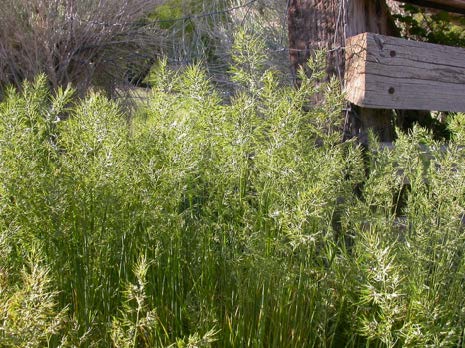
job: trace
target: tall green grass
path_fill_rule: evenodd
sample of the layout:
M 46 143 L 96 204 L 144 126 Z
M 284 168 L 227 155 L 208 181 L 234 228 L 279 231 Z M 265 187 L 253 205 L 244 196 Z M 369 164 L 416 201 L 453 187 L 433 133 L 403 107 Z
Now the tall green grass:
M 25 85 L 21 93 L 10 90 L 0 106 L 0 346 L 5 347 L 388 347 L 463 346 L 464 314 L 464 253 L 463 220 L 465 197 L 463 150 L 453 142 L 446 151 L 419 127 L 410 134 L 400 134 L 395 150 L 377 148 L 375 140 L 369 153 L 350 142 L 341 143 L 339 124 L 342 99 L 335 82 L 321 83 L 322 59 L 310 62 L 313 78 L 302 77 L 302 89 L 281 86 L 275 72 L 265 69 L 259 43 L 236 57 L 231 75 L 239 90 L 230 103 L 224 103 L 199 65 L 174 73 L 162 62 L 152 74 L 151 101 L 129 121 L 116 104 L 97 94 L 77 102 L 70 89 L 49 93 L 44 77 Z M 461 115 L 456 116 L 450 127 L 460 140 Z M 235 47 L 239 54 L 250 41 L 239 34 Z M 429 144 L 429 155 L 420 144 Z

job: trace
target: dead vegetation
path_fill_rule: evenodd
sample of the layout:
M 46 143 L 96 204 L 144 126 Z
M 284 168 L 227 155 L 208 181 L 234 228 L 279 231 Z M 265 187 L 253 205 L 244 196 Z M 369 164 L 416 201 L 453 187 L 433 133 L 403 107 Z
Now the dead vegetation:
M 22 81 L 33 78 L 40 73 L 45 73 L 52 88 L 73 84 L 80 95 L 84 94 L 91 85 L 103 90 L 109 95 L 113 94 L 130 79 L 138 75 L 140 71 L 146 69 L 156 55 L 160 40 L 159 29 L 154 25 L 148 25 L 144 18 L 165 0 L 1 0 L 0 5 L 0 90 L 9 85 L 20 87 Z

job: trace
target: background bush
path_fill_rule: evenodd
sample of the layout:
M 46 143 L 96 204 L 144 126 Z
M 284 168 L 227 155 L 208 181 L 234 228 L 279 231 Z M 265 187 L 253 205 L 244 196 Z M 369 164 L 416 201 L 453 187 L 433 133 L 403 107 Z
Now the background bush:
M 221 1 L 201 0 L 106 0 L 102 1 L 74 0 L 57 1 L 39 0 L 4 0 L 0 5 L 0 90 L 11 84 L 20 89 L 24 80 L 33 80 L 37 74 L 45 73 L 52 89 L 72 83 L 79 96 L 83 97 L 91 86 L 105 92 L 110 97 L 126 95 L 122 92 L 135 85 L 146 87 L 145 78 L 152 65 L 161 57 L 167 57 L 171 67 L 180 68 L 196 62 L 204 62 L 213 81 L 229 94 L 234 88 L 229 79 L 227 71 L 231 63 L 231 50 L 234 33 L 240 28 L 253 31 L 265 44 L 269 58 L 267 64 L 287 73 L 287 50 L 286 4 L 268 0 L 246 2 L 234 0 Z
M 111 96 L 126 85 L 131 78 L 148 69 L 147 62 L 155 58 L 159 50 L 160 35 L 156 27 L 144 25 L 144 20 L 163 0 L 105 0 L 101 1 L 83 0 L 3 0 L 0 4 L 0 90 L 11 84 L 19 88 L 25 79 L 34 79 L 37 74 L 44 73 L 52 89 L 72 83 L 79 95 L 83 96 L 91 85 L 100 88 Z
M 400 28 L 403 36 L 420 41 L 425 41 L 438 44 L 463 47 L 465 44 L 465 22 L 462 16 L 456 15 L 443 11 L 434 10 L 421 8 L 407 4 L 401 6 L 401 10 L 396 11 L 395 17 Z

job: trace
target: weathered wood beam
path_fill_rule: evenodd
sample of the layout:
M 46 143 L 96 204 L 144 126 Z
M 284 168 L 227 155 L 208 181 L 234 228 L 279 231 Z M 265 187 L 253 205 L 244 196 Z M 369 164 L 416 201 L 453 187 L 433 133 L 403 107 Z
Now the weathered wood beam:
M 465 49 L 408 40 L 371 33 L 365 33 L 346 39 L 346 63 L 345 88 L 346 98 L 351 102 L 361 107 L 387 109 L 426 110 L 465 112 Z
M 291 69 L 295 76 L 298 69 L 306 63 L 314 50 L 324 48 L 328 50 L 328 75 L 343 78 L 344 74 L 344 54 L 341 48 L 345 46 L 345 36 L 349 37 L 364 32 L 374 32 L 389 35 L 397 35 L 398 31 L 385 1 L 391 2 L 393 0 L 288 0 L 288 7 L 289 48 L 290 54 Z M 393 139 L 392 110 L 381 110 L 357 108 L 355 117 L 351 118 L 350 127 L 351 133 L 357 133 L 361 139 L 365 138 L 369 128 L 373 130 L 382 140 L 389 141 Z
M 425 7 L 433 8 L 456 13 L 465 14 L 465 0 L 402 0 L 404 1 L 399 0 L 395 0 L 395 1 L 413 4 L 418 6 Z

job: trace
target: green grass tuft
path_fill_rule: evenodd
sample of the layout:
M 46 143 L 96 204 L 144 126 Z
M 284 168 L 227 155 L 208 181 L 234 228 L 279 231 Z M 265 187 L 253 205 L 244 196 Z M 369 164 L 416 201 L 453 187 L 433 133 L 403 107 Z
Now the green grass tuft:
M 21 93 L 9 90 L 0 108 L 0 345 L 10 347 L 342 347 L 462 346 L 464 317 L 464 244 L 463 229 L 465 174 L 462 149 L 453 141 L 445 152 L 423 129 L 415 128 L 411 134 L 399 134 L 395 150 L 377 148 L 364 154 L 353 142 L 340 143 L 340 113 L 343 101 L 336 82 L 319 83 L 318 62 L 312 62 L 313 78 L 302 77 L 302 89 L 282 86 L 276 73 L 262 66 L 260 52 L 239 55 L 230 71 L 239 91 L 225 104 L 200 65 L 172 72 L 163 61 L 152 74 L 153 89 L 149 101 L 129 123 L 118 105 L 97 93 L 75 103 L 70 88 L 50 95 L 44 77 L 24 85 Z M 236 50 L 250 43 L 247 34 L 236 35 Z M 450 128 L 455 129 L 460 121 L 459 115 Z M 256 67 L 263 67 L 263 73 L 255 73 Z

